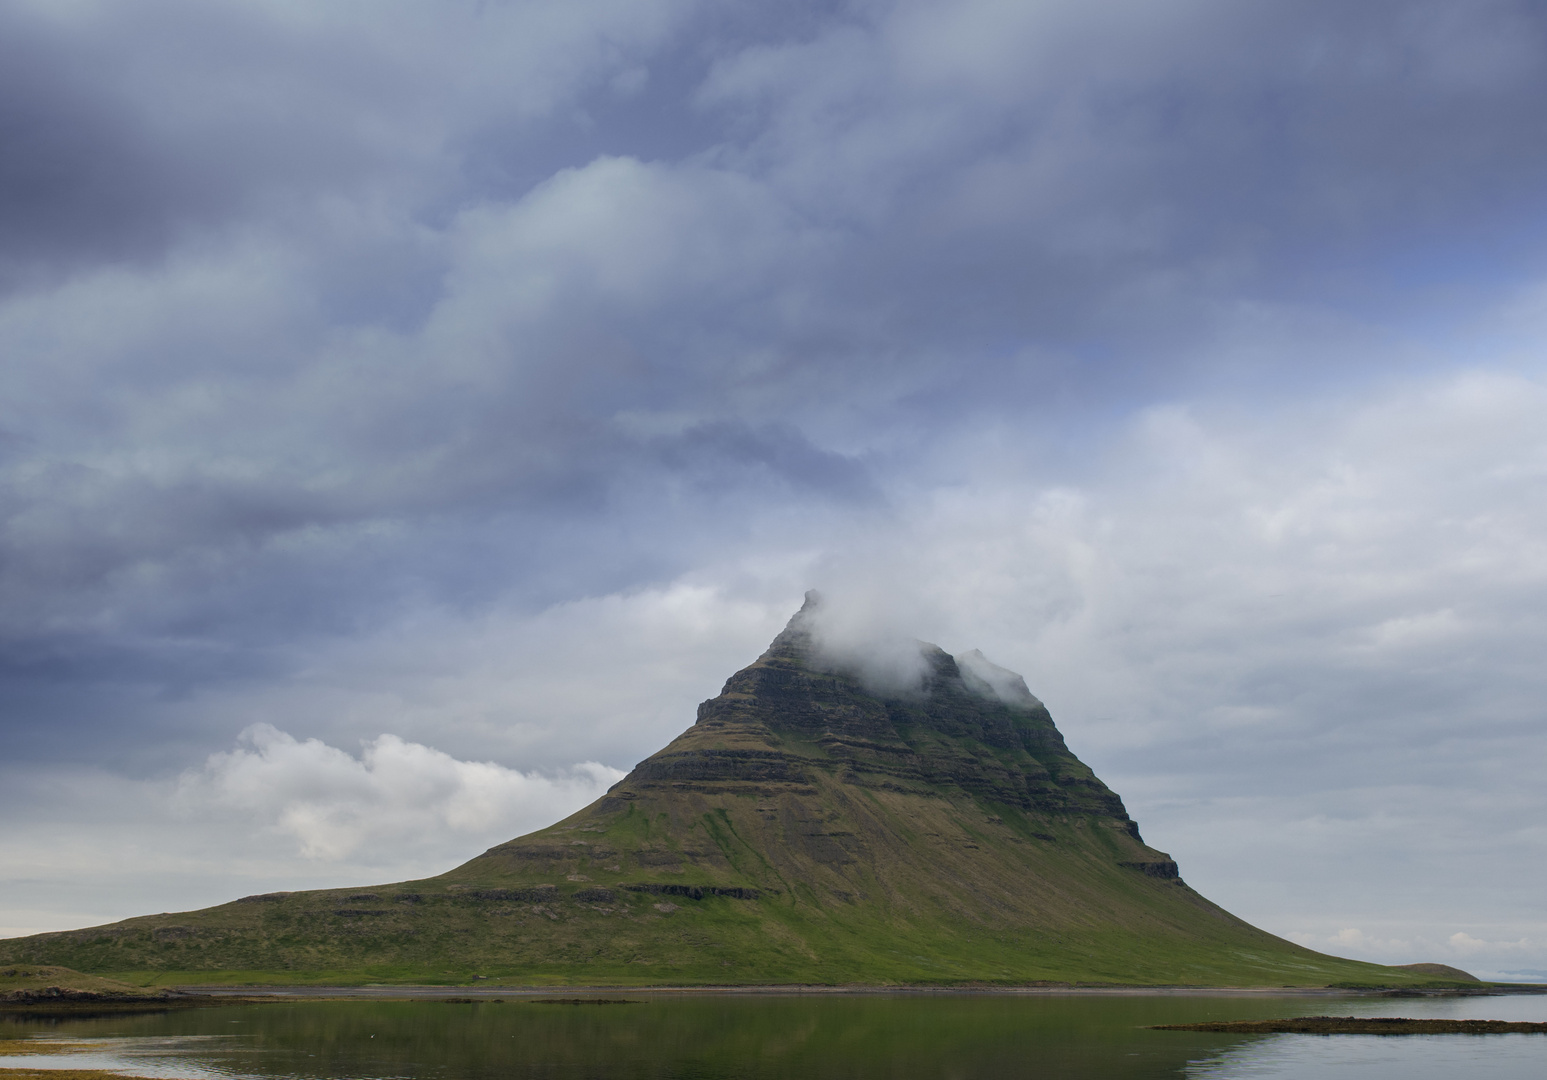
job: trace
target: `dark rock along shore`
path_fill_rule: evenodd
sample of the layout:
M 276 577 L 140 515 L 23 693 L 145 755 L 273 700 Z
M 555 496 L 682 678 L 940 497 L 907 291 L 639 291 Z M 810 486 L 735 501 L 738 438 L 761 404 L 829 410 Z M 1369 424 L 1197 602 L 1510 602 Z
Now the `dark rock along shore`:
M 1488 1020 L 1461 1020 L 1428 1018 L 1315 1016 L 1284 1019 L 1197 1023 L 1180 1025 L 1158 1025 L 1153 1030 L 1165 1030 L 1243 1034 L 1266 1033 L 1388 1035 L 1419 1034 L 1497 1034 L 1520 1033 L 1547 1034 L 1547 1023 Z

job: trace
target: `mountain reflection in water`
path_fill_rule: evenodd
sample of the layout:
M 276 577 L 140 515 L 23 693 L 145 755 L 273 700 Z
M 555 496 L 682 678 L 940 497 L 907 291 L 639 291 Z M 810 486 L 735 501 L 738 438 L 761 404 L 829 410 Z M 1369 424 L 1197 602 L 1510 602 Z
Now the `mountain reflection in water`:
M 483 1080 L 487 1078 L 694 1078 L 698 1080 L 985 1078 L 1185 1078 L 1385 1076 L 1416 1080 L 1431 1076 L 1540 1077 L 1547 1066 L 1547 1036 L 1236 1036 L 1147 1030 L 1153 1024 L 1329 1013 L 1547 1020 L 1547 997 L 1404 999 L 1252 996 L 752 995 L 645 994 L 613 991 L 607 996 L 638 1001 L 630 1005 L 582 1006 L 517 998 L 479 1003 L 339 1001 L 238 1005 L 130 1016 L 5 1019 L 0 1038 L 36 1037 L 91 1041 L 91 1066 L 156 1077 Z M 72 1055 L 54 1055 L 36 1065 L 82 1067 Z

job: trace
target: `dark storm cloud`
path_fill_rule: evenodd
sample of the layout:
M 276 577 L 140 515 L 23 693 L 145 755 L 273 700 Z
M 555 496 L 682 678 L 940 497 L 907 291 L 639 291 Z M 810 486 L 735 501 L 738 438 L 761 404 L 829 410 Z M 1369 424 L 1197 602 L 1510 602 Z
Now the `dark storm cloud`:
M 1520 5 L 1489 5 L 1460 19 L 1450 5 L 1278 6 L 1012 5 L 980 4 L 888 7 L 873 32 L 842 24 L 811 40 L 742 53 L 723 62 L 704 93 L 707 107 L 757 114 L 740 160 L 813 213 L 844 218 L 861 234 L 833 282 L 847 307 L 870 311 L 896 342 L 938 337 L 980 348 L 1028 338 L 1081 351 L 1088 379 L 1115 365 L 1127 375 L 1161 386 L 1179 363 L 1154 364 L 1188 346 L 1211 306 L 1244 298 L 1307 299 L 1357 311 L 1433 277 L 1455 276 L 1458 260 L 1535 258 L 1516 243 L 1522 223 L 1541 220 L 1543 118 L 1530 104 L 1543 89 L 1542 15 Z M 1102 357 L 1113 344 L 1149 351 L 1143 366 Z
M 128 654 L 183 641 L 193 657 L 309 633 L 338 633 L 423 597 L 525 596 L 537 604 L 672 577 L 757 517 L 814 499 L 874 506 L 888 471 L 919 469 L 961 426 L 1029 414 L 1067 431 L 1209 375 L 1208 343 L 1241 302 L 1361 308 L 1488 257 L 1525 258 L 1504 232 L 1540 215 L 1544 176 L 1542 14 L 1528 5 L 1294 5 L 974 4 L 735 10 L 676 6 L 346 6 L 308 15 L 280 6 L 132 5 L 6 8 L 4 249 L 15 281 L 66 280 L 11 306 L 4 631 L 16 658 Z M 1263 379 L 1293 383 L 1345 365 L 1346 353 L 1264 361 Z M 626 544 L 587 523 L 628 521 Z M 127 258 L 138 268 L 116 278 L 100 269 Z
M 146 3 L 110 8 L 52 9 L 13 2 L 0 9 L 0 135 L 6 147 L 0 173 L 0 235 L 8 284 L 34 284 L 100 260 L 152 260 L 188 228 L 217 226 L 266 197 L 361 181 L 388 157 L 366 137 L 371 99 L 391 98 L 378 65 L 354 63 L 346 41 L 308 42 L 238 9 L 171 3 Z M 333 55 L 333 87 L 327 86 L 324 51 Z M 338 109 L 340 95 L 354 108 Z M 328 93 L 348 85 L 346 95 Z
M 0 250 L 5 251 L 2 269 L 9 284 L 30 270 L 142 251 L 165 241 L 173 207 L 187 198 L 175 182 L 158 183 L 153 155 L 136 140 L 135 117 L 119 104 L 74 83 L 57 43 L 45 39 L 11 10 L 0 14 L 0 146 Z
M 0 125 L 5 151 L 0 171 L 0 232 L 9 284 L 25 284 L 101 260 L 151 260 L 188 233 L 262 221 L 267 229 L 291 220 L 313 199 L 396 200 L 426 211 L 455 198 L 469 134 L 501 121 L 536 130 L 555 108 L 567 108 L 574 95 L 629 69 L 636 53 L 657 39 L 675 17 L 672 3 L 572 5 L 568 14 L 531 5 L 460 3 L 430 9 L 413 4 L 340 5 L 308 12 L 276 4 L 204 4 L 159 0 L 112 5 L 43 5 L 14 0 L 0 11 Z

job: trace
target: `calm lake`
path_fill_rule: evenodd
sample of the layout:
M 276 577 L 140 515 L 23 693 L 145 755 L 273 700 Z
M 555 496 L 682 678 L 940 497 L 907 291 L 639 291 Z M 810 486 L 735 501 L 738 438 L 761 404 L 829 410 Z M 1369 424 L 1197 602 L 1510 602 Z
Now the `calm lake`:
M 91 1052 L 39 1058 L 0 1058 L 0 1065 L 115 1069 L 144 1076 L 179 1078 L 271 1078 L 377 1080 L 532 1078 L 602 1078 L 963 1080 L 1012 1077 L 1120 1080 L 1124 1078 L 1446 1078 L 1474 1076 L 1539 1080 L 1547 1074 L 1547 1036 L 1229 1036 L 1145 1030 L 1150 1024 L 1327 1014 L 1547 1020 L 1547 995 L 1457 998 L 916 995 L 882 996 L 727 996 L 615 992 L 633 1004 L 575 1006 L 512 998 L 474 1003 L 346 1001 L 237 1005 L 149 1014 L 53 1019 L 9 1017 L 0 1022 L 0 1038 L 87 1040 Z

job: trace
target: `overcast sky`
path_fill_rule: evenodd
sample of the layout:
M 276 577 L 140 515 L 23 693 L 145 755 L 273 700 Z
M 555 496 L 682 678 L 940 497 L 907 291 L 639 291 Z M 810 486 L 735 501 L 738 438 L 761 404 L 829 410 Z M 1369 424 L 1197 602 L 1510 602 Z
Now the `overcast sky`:
M 813 586 L 866 625 L 985 654 L 1024 675 L 1068 737 L 1199 891 L 1266 929 L 1343 956 L 1547 974 L 1547 20 L 1530 1 L 862 0 L 839 4 L 737 0 L 226 0 L 0 0 L 0 934 L 66 928 L 281 888 L 359 884 L 438 872 L 577 808 L 692 722 L 694 706 L 761 651 Z

